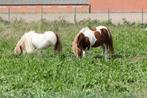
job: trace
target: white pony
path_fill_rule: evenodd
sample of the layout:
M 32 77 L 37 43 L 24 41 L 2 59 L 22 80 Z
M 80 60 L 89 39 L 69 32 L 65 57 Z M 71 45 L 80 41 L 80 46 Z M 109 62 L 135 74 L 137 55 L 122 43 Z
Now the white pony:
M 15 49 L 14 50 L 15 54 L 18 54 L 19 55 L 23 53 L 33 53 L 33 51 L 37 49 L 42 49 L 50 47 L 48 46 L 53 46 L 55 51 L 61 51 L 61 44 L 58 34 L 55 33 L 51 31 L 44 32 L 43 34 L 36 33 L 35 31 L 31 31 L 26 33 L 21 37 L 21 38 L 16 45 Z

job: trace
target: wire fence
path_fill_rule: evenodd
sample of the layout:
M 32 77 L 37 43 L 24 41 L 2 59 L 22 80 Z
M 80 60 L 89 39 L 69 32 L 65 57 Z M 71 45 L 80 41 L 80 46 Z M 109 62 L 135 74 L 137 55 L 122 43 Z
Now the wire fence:
M 75 23 L 84 19 L 88 19 L 104 21 L 112 21 L 112 23 L 122 23 L 123 19 L 125 19 L 130 22 L 134 22 L 143 24 L 146 23 L 147 23 L 147 11 L 146 13 L 142 7 L 141 11 L 132 12 L 116 11 L 111 11 L 109 7 L 106 11 L 102 12 L 98 11 L 100 12 L 91 13 L 85 12 L 83 13 L 76 11 L 80 8 L 74 8 L 73 12 L 69 13 L 64 12 L 60 13 L 56 12 L 58 13 L 52 13 L 44 11 L 44 9 L 42 6 L 39 12 L 28 13 L 24 12 L 23 11 L 18 13 L 14 12 L 11 12 L 11 8 L 8 8 L 8 10 L 4 12 L 0 12 L 0 17 L 6 20 L 10 21 L 14 19 L 24 19 L 24 20 L 29 22 L 30 21 L 36 21 L 40 20 L 45 19 L 52 21 L 56 20 L 63 19 L 70 22 Z

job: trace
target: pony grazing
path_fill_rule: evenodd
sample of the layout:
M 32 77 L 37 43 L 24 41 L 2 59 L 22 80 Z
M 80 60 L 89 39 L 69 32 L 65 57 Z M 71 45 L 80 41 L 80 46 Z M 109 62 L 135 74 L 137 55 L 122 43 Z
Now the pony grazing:
M 16 45 L 15 49 L 14 50 L 15 54 L 18 54 L 19 55 L 23 53 L 33 53 L 34 50 L 48 48 L 49 46 L 53 46 L 55 51 L 56 51 L 60 52 L 61 50 L 61 43 L 59 37 L 59 35 L 51 31 L 44 32 L 43 34 L 36 33 L 35 31 L 31 31 L 26 33 L 21 37 L 21 38 Z
M 103 26 L 99 26 L 95 28 L 94 29 L 86 27 L 80 30 L 81 31 L 77 34 L 72 43 L 72 47 L 73 51 L 76 56 L 77 57 L 81 57 L 85 56 L 85 51 L 90 49 L 91 47 L 95 47 L 102 46 L 103 50 L 103 52 L 106 60 L 108 57 L 108 53 L 110 57 L 112 55 L 114 50 L 113 48 L 113 44 L 112 37 L 111 33 L 107 27 Z

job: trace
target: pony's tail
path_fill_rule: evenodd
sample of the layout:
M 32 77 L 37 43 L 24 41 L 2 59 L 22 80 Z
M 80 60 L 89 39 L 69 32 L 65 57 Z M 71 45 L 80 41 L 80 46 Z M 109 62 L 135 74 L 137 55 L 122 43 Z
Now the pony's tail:
M 109 35 L 108 48 L 109 48 L 108 51 L 110 55 L 113 55 L 114 53 L 113 42 L 111 33 L 109 29 L 108 30 Z
M 62 47 L 60 39 L 59 34 L 55 33 L 57 40 L 57 41 L 54 47 L 54 50 L 60 52 L 62 51 Z

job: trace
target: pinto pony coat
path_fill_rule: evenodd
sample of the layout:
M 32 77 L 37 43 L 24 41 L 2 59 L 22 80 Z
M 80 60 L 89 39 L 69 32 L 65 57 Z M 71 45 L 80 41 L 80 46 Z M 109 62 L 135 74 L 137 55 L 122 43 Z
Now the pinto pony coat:
M 108 56 L 108 53 L 110 57 L 112 55 L 114 51 L 113 47 L 113 43 L 112 36 L 110 31 L 107 27 L 103 26 L 99 26 L 95 28 L 93 28 L 95 29 L 86 27 L 82 29 L 81 29 L 79 33 L 76 36 L 73 41 L 72 46 L 73 51 L 76 57 L 81 57 L 85 56 L 85 51 L 90 49 L 91 47 L 95 47 L 102 46 L 105 57 L 106 60 Z
M 50 46 L 54 46 L 54 50 L 59 52 L 60 50 L 61 52 L 61 44 L 60 40 L 59 35 L 51 31 L 44 32 L 43 34 L 36 33 L 35 31 L 32 31 L 25 33 L 21 38 L 16 45 L 15 49 L 14 50 L 15 54 L 18 54 L 19 55 L 23 53 L 31 53 L 36 49 L 41 49 L 48 48 Z

